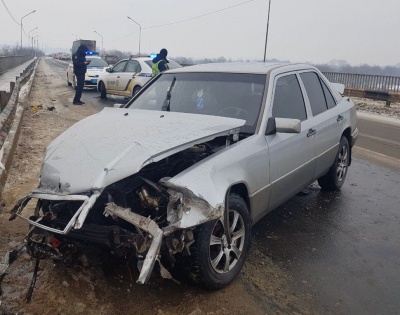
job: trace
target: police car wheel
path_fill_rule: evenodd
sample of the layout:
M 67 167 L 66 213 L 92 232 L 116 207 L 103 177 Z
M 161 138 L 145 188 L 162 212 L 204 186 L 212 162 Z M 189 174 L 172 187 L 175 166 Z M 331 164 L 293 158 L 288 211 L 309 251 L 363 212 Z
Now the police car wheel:
M 99 86 L 99 90 L 101 95 L 101 99 L 106 99 L 107 97 L 107 93 L 106 88 L 103 82 L 100 82 Z
M 140 91 L 141 87 L 137 86 L 133 89 L 132 96 L 134 96 Z

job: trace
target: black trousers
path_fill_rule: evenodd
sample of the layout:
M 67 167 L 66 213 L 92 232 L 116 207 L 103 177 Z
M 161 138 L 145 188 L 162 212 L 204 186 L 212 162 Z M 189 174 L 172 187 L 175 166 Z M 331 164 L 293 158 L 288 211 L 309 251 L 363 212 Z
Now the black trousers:
M 76 85 L 76 89 L 75 96 L 73 102 L 79 102 L 81 98 L 84 85 L 85 74 L 77 74 L 75 75 L 77 80 Z

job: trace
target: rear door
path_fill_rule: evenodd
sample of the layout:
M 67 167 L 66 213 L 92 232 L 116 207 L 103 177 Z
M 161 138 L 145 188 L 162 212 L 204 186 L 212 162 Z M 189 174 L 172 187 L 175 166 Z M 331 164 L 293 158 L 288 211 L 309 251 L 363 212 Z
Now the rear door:
M 270 176 L 271 190 L 270 209 L 273 209 L 295 194 L 303 188 L 311 183 L 316 165 L 315 155 L 316 151 L 316 140 L 313 122 L 308 119 L 308 115 L 306 104 L 298 78 L 297 73 L 288 73 L 275 77 L 274 81 L 272 109 L 271 117 L 298 119 L 301 121 L 301 133 L 278 133 L 266 136 L 267 141 L 270 153 Z
M 338 112 L 337 113 L 336 103 L 328 87 L 318 73 L 314 71 L 307 71 L 300 73 L 300 76 L 302 83 L 305 89 L 308 102 L 309 102 L 312 114 L 312 120 L 314 124 L 316 132 L 316 154 L 317 158 L 316 169 L 314 176 L 314 180 L 318 178 L 332 165 L 337 152 L 342 130 L 342 125 L 344 117 Z

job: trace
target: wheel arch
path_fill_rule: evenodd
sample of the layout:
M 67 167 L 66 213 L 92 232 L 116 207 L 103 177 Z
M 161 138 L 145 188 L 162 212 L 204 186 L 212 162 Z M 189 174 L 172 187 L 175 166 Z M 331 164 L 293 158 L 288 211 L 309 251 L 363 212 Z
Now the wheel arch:
M 251 214 L 251 205 L 248 190 L 247 186 L 243 183 L 235 183 L 237 184 L 233 184 L 227 192 L 235 194 L 241 197 L 245 202 L 248 208 L 250 216 Z
M 349 144 L 349 166 L 351 165 L 352 159 L 352 151 L 351 142 L 352 144 L 351 137 L 351 127 L 348 127 L 343 131 L 342 136 L 346 137 L 347 140 Z

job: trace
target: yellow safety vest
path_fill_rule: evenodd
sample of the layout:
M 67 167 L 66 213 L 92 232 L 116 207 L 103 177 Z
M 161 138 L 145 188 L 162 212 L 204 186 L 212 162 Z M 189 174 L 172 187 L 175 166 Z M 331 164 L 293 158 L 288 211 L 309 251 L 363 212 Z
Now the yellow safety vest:
M 160 71 L 158 67 L 159 63 L 164 60 L 160 60 L 156 63 L 153 63 L 152 66 L 152 77 L 154 77 L 160 73 Z

